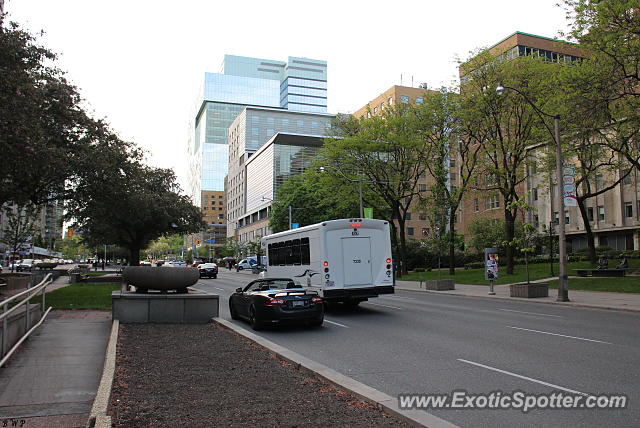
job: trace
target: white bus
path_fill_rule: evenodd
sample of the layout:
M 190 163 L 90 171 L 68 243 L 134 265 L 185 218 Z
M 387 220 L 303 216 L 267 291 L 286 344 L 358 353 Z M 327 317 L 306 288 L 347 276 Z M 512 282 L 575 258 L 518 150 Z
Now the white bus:
M 262 238 L 261 245 L 267 256 L 267 270 L 264 276 L 274 278 L 290 278 L 299 280 L 303 285 L 316 289 L 326 302 L 339 302 L 354 306 L 369 298 L 384 294 L 394 294 L 394 286 L 389 226 L 388 221 L 356 218 L 332 220 L 270 235 Z

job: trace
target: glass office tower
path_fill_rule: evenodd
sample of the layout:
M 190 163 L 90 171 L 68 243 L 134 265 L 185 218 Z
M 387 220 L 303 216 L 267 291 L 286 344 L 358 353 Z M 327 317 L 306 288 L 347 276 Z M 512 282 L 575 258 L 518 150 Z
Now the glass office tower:
M 326 113 L 327 101 L 326 93 L 327 71 L 326 61 L 289 57 L 287 62 L 229 55 L 225 55 L 221 73 L 205 73 L 205 78 L 195 105 L 190 126 L 188 145 L 189 163 L 189 189 L 195 204 L 200 206 L 200 195 L 202 190 L 218 191 L 224 190 L 224 178 L 227 173 L 229 157 L 227 139 L 227 129 L 239 113 L 247 106 L 278 108 L 295 111 Z

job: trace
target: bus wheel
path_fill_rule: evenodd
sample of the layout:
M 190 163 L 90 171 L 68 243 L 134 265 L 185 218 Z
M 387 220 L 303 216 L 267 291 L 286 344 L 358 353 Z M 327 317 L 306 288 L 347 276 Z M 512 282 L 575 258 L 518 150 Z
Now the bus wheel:
M 348 301 L 344 301 L 343 304 L 345 308 L 355 308 L 359 305 L 361 301 L 359 300 L 346 300 Z

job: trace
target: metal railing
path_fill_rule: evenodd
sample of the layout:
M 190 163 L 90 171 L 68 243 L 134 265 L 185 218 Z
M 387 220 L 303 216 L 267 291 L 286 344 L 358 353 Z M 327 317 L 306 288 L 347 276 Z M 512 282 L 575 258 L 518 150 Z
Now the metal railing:
M 52 308 L 50 307 L 45 311 L 45 292 L 46 286 L 52 282 L 52 274 L 47 274 L 39 284 L 1 302 L 2 312 L 0 315 L 0 322 L 2 322 L 2 342 L 1 346 L 2 354 L 2 360 L 0 360 L 0 367 L 2 367 L 5 363 L 16 350 L 28 337 L 36 328 L 40 326 Z M 13 347 L 7 351 L 8 345 L 8 317 L 17 310 L 25 304 L 25 332 Z M 31 316 L 29 305 L 30 299 L 38 295 L 41 291 L 41 308 L 42 314 L 41 318 L 37 324 L 30 328 Z M 21 298 L 24 299 L 9 309 L 9 304 Z

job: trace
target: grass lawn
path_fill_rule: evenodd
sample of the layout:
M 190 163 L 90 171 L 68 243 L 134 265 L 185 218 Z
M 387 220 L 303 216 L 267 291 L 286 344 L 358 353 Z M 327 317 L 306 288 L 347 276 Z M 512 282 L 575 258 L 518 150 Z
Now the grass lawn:
M 74 284 L 58 289 L 46 294 L 45 302 L 47 307 L 51 306 L 55 309 L 93 309 L 108 310 L 112 308 L 111 296 L 111 292 L 121 289 L 121 283 L 80 283 Z M 32 302 L 40 301 L 39 295 L 37 301 L 35 297 Z
M 624 277 L 622 278 L 582 278 L 569 280 L 569 289 L 636 293 L 640 293 L 640 277 Z M 484 269 L 458 269 L 455 276 L 449 276 L 447 268 L 440 271 L 422 272 L 411 272 L 407 275 L 396 279 L 413 281 L 441 279 L 455 279 L 456 283 L 465 284 L 488 285 L 488 281 L 484 280 Z M 525 265 L 516 265 L 514 269 L 514 275 L 506 275 L 504 266 L 500 266 L 499 277 L 495 284 L 506 284 L 527 281 Z M 529 269 L 529 277 L 531 281 L 551 277 L 549 264 L 530 264 Z M 572 262 L 567 265 L 568 276 L 576 275 L 574 269 L 592 267 L 589 262 Z M 640 260 L 629 260 L 630 266 L 636 268 L 640 267 Z M 558 276 L 558 264 L 554 262 L 554 275 Z M 550 288 L 557 288 L 557 281 L 550 281 Z M 609 265 L 615 267 L 617 260 L 611 260 Z
M 86 272 L 88 273 L 83 273 L 83 275 L 96 277 L 106 275 L 106 273 L 104 272 Z
M 640 277 L 634 277 L 610 278 L 570 278 L 568 284 L 569 293 L 573 290 L 600 291 L 628 293 L 640 293 Z M 549 282 L 549 288 L 558 288 L 558 279 Z
M 447 268 L 440 271 L 422 272 L 412 272 L 402 277 L 396 279 L 402 280 L 419 281 L 422 274 L 422 280 L 447 279 L 455 279 L 457 283 L 466 284 L 471 284 L 486 285 L 489 283 L 484 278 L 484 270 L 479 268 L 477 269 L 458 269 L 455 276 L 449 276 Z M 506 284 L 518 282 L 526 282 L 527 278 L 524 264 L 515 266 L 513 275 L 505 275 L 505 266 L 500 266 L 499 275 L 498 279 L 494 284 Z M 549 264 L 529 264 L 529 279 L 533 280 L 551 277 Z M 572 269 L 585 268 L 591 267 L 589 262 L 572 262 L 567 265 L 568 275 L 574 275 Z M 558 276 L 558 263 L 553 263 L 554 274 Z

